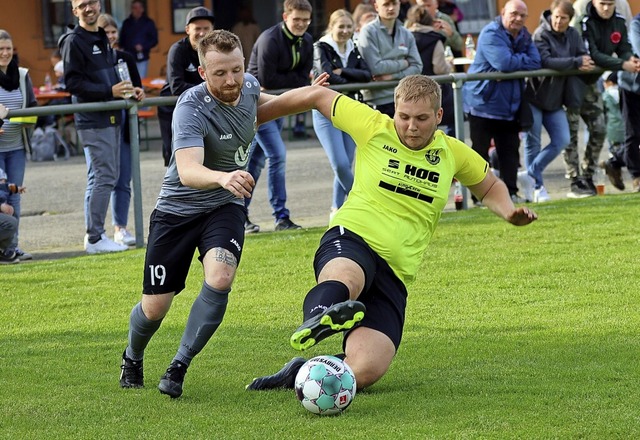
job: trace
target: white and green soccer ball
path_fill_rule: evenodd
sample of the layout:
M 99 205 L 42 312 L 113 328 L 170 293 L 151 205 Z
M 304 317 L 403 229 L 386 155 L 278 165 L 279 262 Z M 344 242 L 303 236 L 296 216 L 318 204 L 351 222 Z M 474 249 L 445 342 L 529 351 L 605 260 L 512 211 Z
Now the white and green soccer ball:
M 297 398 L 308 411 L 320 415 L 333 415 L 341 413 L 349 406 L 356 393 L 356 380 L 351 368 L 342 360 L 334 356 L 317 356 L 307 361 L 299 370 L 295 379 L 295 390 Z

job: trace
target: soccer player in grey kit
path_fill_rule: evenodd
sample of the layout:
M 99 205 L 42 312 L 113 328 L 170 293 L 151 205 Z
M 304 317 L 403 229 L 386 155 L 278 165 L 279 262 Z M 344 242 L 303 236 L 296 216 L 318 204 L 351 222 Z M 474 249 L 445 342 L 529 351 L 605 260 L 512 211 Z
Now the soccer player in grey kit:
M 128 344 L 122 356 L 120 384 L 122 388 L 138 388 L 143 386 L 143 357 L 145 348 L 165 317 L 175 296 L 183 289 L 196 247 L 204 270 L 204 281 L 200 292 L 194 302 L 177 353 L 157 386 L 162 393 L 177 399 L 182 393 L 184 376 L 194 356 L 200 352 L 217 329 L 224 316 L 230 290 L 243 249 L 246 212 L 243 199 L 250 196 L 256 181 L 246 170 L 249 149 L 258 125 L 258 107 L 274 97 L 260 92 L 260 85 L 254 77 L 244 73 L 244 59 L 240 41 L 233 33 L 217 29 L 206 35 L 198 45 L 200 66 L 198 70 L 205 82 L 184 92 L 178 101 L 172 121 L 173 152 L 155 208 L 151 215 L 145 263 L 142 300 L 134 306 L 130 316 Z

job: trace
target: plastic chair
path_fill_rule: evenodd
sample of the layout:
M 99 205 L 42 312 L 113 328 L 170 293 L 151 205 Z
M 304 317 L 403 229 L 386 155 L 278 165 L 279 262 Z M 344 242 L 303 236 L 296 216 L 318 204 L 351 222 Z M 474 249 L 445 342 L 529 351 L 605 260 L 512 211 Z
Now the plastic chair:
M 157 107 L 150 107 L 148 108 L 138 110 L 138 117 L 141 126 L 144 130 L 145 138 L 145 149 L 141 151 L 149 151 L 150 147 L 148 131 L 148 119 L 157 116 Z

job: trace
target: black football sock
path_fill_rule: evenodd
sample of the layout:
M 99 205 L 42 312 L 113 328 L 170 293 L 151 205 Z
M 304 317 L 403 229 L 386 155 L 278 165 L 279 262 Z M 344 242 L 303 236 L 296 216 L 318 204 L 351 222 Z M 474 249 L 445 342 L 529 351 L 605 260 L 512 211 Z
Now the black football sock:
M 200 293 L 194 302 L 189 315 L 186 327 L 181 340 L 179 349 L 174 359 L 184 364 L 189 365 L 194 356 L 200 352 L 215 332 L 222 321 L 225 313 L 228 301 L 228 295 L 231 289 L 223 290 L 214 289 L 204 282 Z
M 129 336 L 128 335 L 129 344 L 126 350 L 126 356 L 135 361 L 143 360 L 144 351 L 148 343 L 160 326 L 162 322 L 162 319 L 155 321 L 149 320 L 143 312 L 141 303 L 140 302 L 134 306 L 130 315 Z
M 303 303 L 303 322 L 323 312 L 329 307 L 334 304 L 349 300 L 349 291 L 347 286 L 342 282 L 333 280 L 329 280 L 321 283 L 313 287 L 307 294 Z

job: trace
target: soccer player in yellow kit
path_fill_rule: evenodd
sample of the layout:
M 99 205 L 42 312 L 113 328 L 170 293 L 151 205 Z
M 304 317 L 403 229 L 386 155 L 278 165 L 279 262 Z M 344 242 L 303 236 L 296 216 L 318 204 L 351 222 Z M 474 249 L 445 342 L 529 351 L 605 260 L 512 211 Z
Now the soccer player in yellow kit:
M 314 87 L 290 91 L 262 106 L 258 112 L 264 120 L 283 113 L 295 113 L 315 108 L 332 121 L 334 126 L 348 133 L 356 141 L 355 181 L 347 200 L 331 220 L 329 228 L 322 238 L 314 259 L 314 268 L 318 284 L 309 291 L 303 303 L 304 322 L 291 336 L 290 343 L 296 350 L 304 350 L 335 333 L 346 331 L 343 344 L 344 358 L 355 374 L 358 389 L 373 384 L 385 374 L 401 342 L 407 295 L 406 285 L 414 279 L 424 253 L 447 201 L 452 179 L 460 181 L 489 209 L 505 220 L 517 226 L 527 225 L 538 218 L 528 207 L 514 207 L 504 182 L 496 178 L 485 161 L 467 145 L 437 129 L 442 117 L 440 85 L 422 74 L 404 77 L 395 89 L 394 100 L 396 112 L 393 119 L 359 102 L 326 88 Z M 295 375 L 306 359 L 296 356 L 276 374 L 255 379 L 247 388 L 253 390 L 293 387 Z

